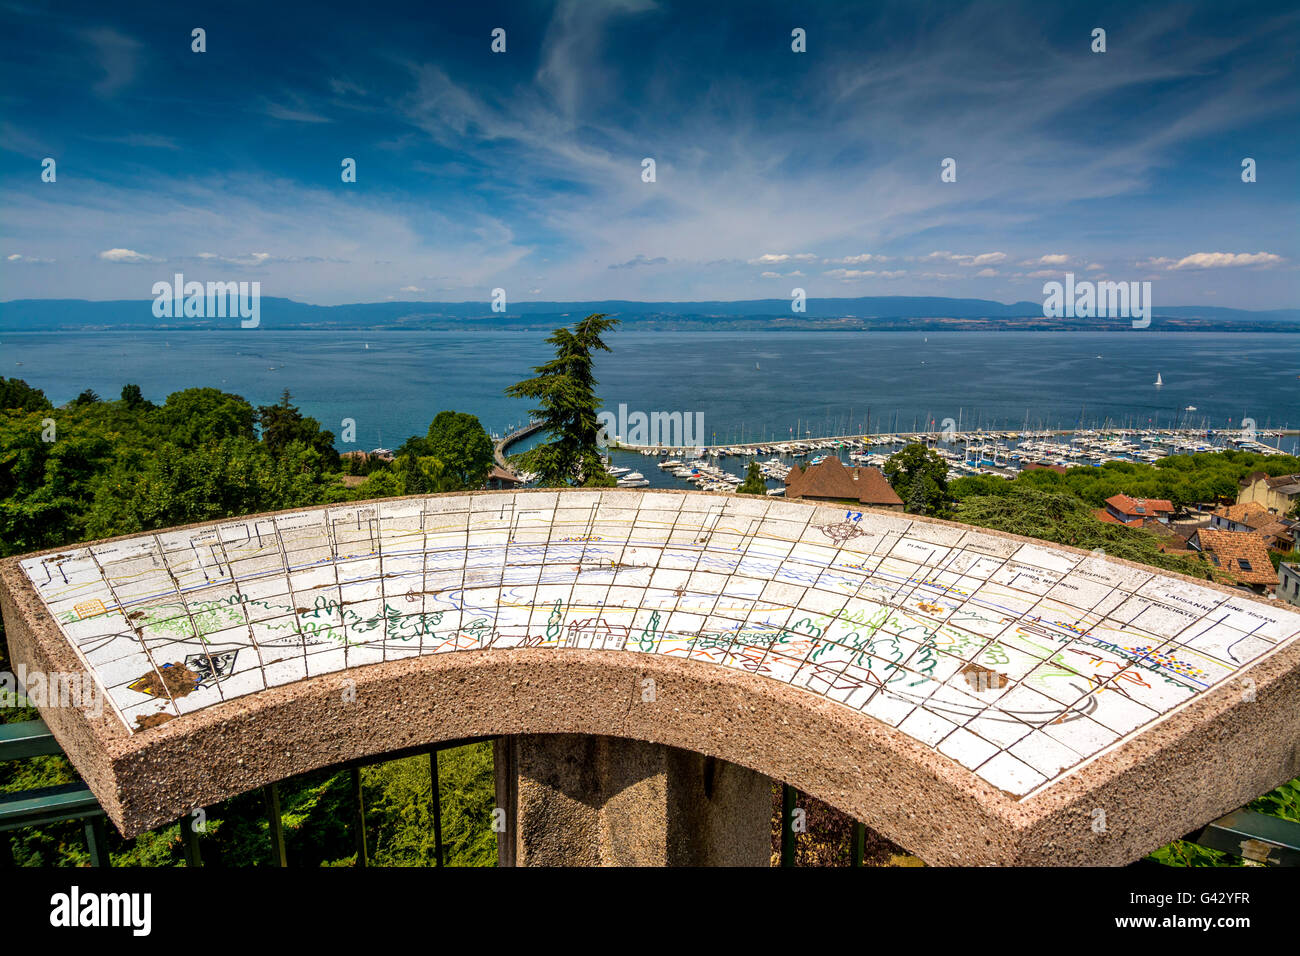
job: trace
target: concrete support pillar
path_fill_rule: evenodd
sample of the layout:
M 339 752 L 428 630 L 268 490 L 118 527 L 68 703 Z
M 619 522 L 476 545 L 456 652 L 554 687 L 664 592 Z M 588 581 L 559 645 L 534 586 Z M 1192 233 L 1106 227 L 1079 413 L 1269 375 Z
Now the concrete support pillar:
M 495 745 L 497 805 L 505 811 L 505 832 L 498 834 L 499 865 L 640 866 L 770 866 L 771 781 L 745 768 L 688 751 L 626 739 L 586 735 L 523 735 L 498 738 Z

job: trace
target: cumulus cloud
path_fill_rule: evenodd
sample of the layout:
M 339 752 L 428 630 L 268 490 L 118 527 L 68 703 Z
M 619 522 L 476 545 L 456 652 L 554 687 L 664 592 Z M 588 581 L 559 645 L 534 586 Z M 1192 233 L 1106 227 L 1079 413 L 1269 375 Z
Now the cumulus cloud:
M 413 293 L 420 293 L 425 291 L 424 288 L 408 285 L 399 289 L 400 292 Z
M 105 261 L 116 263 L 138 263 L 163 261 L 155 257 L 124 248 L 114 248 L 98 252 L 98 258 Z
M 814 254 L 806 253 L 799 254 L 764 254 L 755 259 L 748 260 L 750 264 L 767 265 L 772 264 L 776 264 L 789 261 L 811 261 L 817 258 Z
M 1260 265 L 1276 265 L 1283 261 L 1282 257 L 1267 252 L 1249 253 L 1198 253 L 1187 256 L 1179 260 L 1169 268 L 1173 270 L 1221 268 Z
M 1070 256 L 1063 254 L 1048 254 L 1040 257 L 1037 263 L 1045 265 L 1064 265 L 1070 261 Z

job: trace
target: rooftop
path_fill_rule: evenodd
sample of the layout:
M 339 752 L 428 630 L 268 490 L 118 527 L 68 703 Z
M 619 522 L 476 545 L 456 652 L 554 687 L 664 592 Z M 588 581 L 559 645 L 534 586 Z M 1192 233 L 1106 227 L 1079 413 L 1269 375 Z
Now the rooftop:
M 786 498 L 804 498 L 846 500 L 855 500 L 865 506 L 898 506 L 904 503 L 878 468 L 867 466 L 846 467 L 838 458 L 832 456 L 805 469 L 795 466 L 785 478 Z
M 1195 536 L 1199 541 L 1203 553 L 1213 566 L 1222 569 L 1240 583 L 1270 585 L 1276 583 L 1276 577 L 1264 539 L 1256 532 L 1240 532 L 1210 529 L 1199 529 Z
M 1129 516 L 1153 517 L 1162 514 L 1172 514 L 1175 510 L 1171 501 L 1164 499 L 1136 499 L 1124 494 L 1118 494 L 1106 499 L 1106 504 L 1123 514 Z

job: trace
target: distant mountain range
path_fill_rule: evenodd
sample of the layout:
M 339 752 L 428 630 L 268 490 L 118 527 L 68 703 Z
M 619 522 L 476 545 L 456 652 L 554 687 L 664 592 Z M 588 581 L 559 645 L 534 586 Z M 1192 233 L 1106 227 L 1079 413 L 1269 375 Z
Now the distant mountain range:
M 488 302 L 388 302 L 322 306 L 263 296 L 260 307 L 260 328 L 274 330 L 466 330 L 478 328 L 526 330 L 554 328 L 596 311 L 610 313 L 623 319 L 626 327 L 649 330 L 772 329 L 807 330 L 1055 330 L 1100 331 L 1132 329 L 1131 320 L 1118 318 L 1044 318 L 1041 302 L 1000 303 L 992 300 L 933 297 L 808 298 L 804 313 L 792 313 L 789 298 L 731 301 L 641 302 L 623 300 L 510 302 L 505 313 L 493 313 Z M 93 301 L 74 299 L 24 299 L 0 302 L 0 331 L 188 330 L 239 329 L 239 318 L 156 318 L 152 300 Z M 1300 332 L 1300 309 L 1254 311 L 1208 306 L 1155 307 L 1151 331 L 1247 331 Z

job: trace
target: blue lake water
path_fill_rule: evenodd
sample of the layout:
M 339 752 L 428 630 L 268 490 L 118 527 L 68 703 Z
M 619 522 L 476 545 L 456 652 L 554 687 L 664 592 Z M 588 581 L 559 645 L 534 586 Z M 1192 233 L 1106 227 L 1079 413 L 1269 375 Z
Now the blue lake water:
M 865 431 L 910 430 L 951 417 L 967 428 L 1073 427 L 1080 424 L 1236 427 L 1248 416 L 1260 427 L 1300 427 L 1300 335 L 1243 333 L 837 332 L 615 332 L 606 339 L 614 351 L 598 356 L 599 393 L 611 410 L 625 402 L 630 410 L 702 412 L 708 441 L 734 442 Z M 303 410 L 339 435 L 341 419 L 355 418 L 358 448 L 394 447 L 410 434 L 423 433 L 437 411 L 448 408 L 477 414 L 489 430 L 502 432 L 527 418 L 528 403 L 507 399 L 502 391 L 549 357 L 542 333 L 373 331 L 351 333 L 257 329 L 214 332 L 7 333 L 0 337 L 0 375 L 22 378 L 61 404 L 88 387 L 111 399 L 130 381 L 156 402 L 182 387 L 213 386 L 243 395 L 255 404 L 272 404 L 286 387 Z M 1282 447 L 1295 450 L 1297 438 L 1286 437 Z

